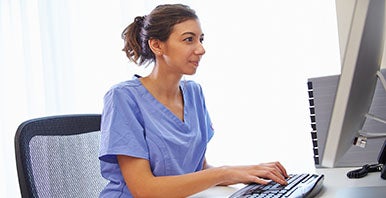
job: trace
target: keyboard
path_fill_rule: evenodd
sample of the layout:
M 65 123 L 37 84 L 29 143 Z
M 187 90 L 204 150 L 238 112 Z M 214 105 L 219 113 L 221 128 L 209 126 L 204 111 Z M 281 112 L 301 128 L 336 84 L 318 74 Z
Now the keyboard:
M 272 181 L 269 184 L 265 185 L 254 183 L 246 186 L 240 189 L 231 195 L 230 198 L 276 198 L 310 198 L 316 196 L 322 188 L 323 186 L 324 175 L 308 174 L 291 174 L 287 179 L 288 185 L 284 186 Z

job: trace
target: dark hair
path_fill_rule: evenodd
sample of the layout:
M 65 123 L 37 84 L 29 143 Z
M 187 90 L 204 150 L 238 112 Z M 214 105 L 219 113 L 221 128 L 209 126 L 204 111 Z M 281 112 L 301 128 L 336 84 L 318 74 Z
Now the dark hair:
M 122 49 L 126 54 L 129 59 L 138 65 L 148 64 L 155 61 L 155 55 L 151 50 L 148 44 L 148 39 L 157 39 L 161 41 L 166 41 L 169 37 L 175 24 L 183 22 L 190 19 L 198 19 L 198 18 L 194 11 L 188 6 L 180 4 L 166 4 L 157 6 L 149 15 L 145 16 L 137 16 L 131 24 L 125 28 L 121 35 L 122 39 L 124 39 L 124 48 Z

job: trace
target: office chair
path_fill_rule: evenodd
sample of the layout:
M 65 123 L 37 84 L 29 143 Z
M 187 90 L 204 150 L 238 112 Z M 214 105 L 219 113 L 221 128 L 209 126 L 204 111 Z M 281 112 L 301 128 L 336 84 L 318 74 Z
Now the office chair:
M 24 122 L 18 127 L 15 137 L 15 149 L 17 169 L 20 189 L 23 198 L 36 197 L 44 198 L 47 197 L 66 197 L 77 198 L 82 197 L 86 198 L 97 197 L 107 182 L 100 174 L 100 165 L 98 157 L 100 134 L 100 124 L 101 116 L 98 114 L 80 114 L 76 115 L 61 115 L 32 119 Z

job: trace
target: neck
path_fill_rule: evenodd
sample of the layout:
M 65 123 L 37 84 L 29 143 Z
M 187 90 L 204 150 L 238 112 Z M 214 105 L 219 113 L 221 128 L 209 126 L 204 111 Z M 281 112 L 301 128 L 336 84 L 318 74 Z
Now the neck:
M 155 67 L 150 75 L 142 79 L 142 82 L 145 86 L 151 93 L 160 97 L 164 97 L 170 99 L 181 96 L 180 95 L 180 88 L 179 86 L 182 75 L 177 75 L 164 72 L 155 69 L 159 67 Z

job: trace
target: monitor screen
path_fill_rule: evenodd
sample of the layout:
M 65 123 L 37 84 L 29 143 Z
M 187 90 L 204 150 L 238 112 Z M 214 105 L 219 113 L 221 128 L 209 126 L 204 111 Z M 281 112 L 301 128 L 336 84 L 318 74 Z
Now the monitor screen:
M 347 42 L 342 61 L 342 71 L 340 76 L 327 135 L 323 158 L 321 160 L 322 167 L 335 167 L 340 158 L 342 158 L 347 150 L 352 146 L 355 139 L 359 134 L 366 119 L 366 115 L 369 111 L 377 81 L 377 73 L 380 69 L 383 51 L 384 41 L 383 43 L 385 16 L 385 0 L 357 0 L 354 8 Z

